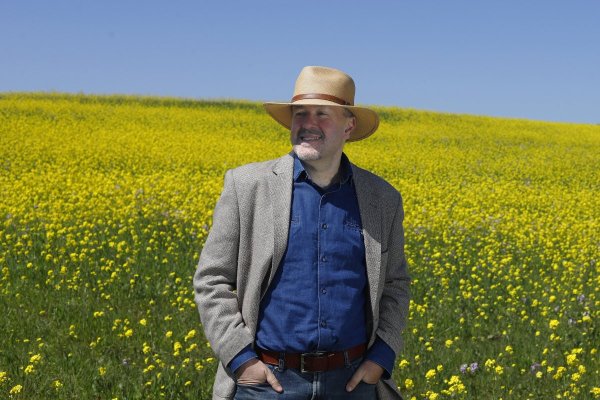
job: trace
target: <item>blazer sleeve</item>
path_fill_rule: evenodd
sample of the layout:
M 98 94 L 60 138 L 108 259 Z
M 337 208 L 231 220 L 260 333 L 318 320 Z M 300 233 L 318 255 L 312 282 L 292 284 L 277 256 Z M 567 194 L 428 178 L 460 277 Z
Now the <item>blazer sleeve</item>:
M 238 197 L 236 191 L 233 170 L 226 173 L 224 181 L 224 188 L 214 210 L 212 227 L 202 250 L 197 269 L 194 276 L 193 283 L 195 294 L 195 299 L 206 336 L 217 358 L 226 366 L 242 350 L 254 340 L 252 334 L 243 321 L 237 298 L 236 289 L 237 271 L 240 235 L 240 214 Z
M 404 249 L 404 231 L 403 226 L 404 214 L 401 196 L 398 195 L 398 201 L 388 237 L 387 245 L 382 243 L 382 257 L 381 262 L 385 272 L 384 285 L 379 305 L 379 321 L 376 333 L 382 340 L 392 348 L 396 355 L 400 353 L 403 346 L 403 342 L 401 334 L 405 327 L 408 316 L 410 297 L 410 279 Z

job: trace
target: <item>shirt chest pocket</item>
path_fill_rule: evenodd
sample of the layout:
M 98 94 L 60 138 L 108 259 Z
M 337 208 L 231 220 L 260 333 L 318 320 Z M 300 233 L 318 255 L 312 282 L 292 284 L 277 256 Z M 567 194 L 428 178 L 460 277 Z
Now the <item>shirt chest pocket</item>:
M 347 216 L 344 218 L 343 225 L 345 231 L 346 231 L 362 233 L 362 227 L 360 221 L 359 221 L 355 218 L 351 216 Z

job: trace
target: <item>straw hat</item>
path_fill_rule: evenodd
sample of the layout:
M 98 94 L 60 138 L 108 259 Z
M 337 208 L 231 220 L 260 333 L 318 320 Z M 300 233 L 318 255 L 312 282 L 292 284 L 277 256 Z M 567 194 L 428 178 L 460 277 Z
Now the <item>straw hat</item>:
M 356 126 L 348 141 L 356 141 L 364 139 L 375 132 L 379 124 L 379 118 L 375 111 L 364 107 L 354 106 L 355 86 L 353 79 L 343 72 L 332 68 L 316 66 L 307 66 L 302 69 L 296 81 L 293 97 L 289 103 L 264 102 L 265 110 L 279 123 L 289 129 L 291 128 L 292 110 L 292 105 L 323 105 L 346 108 L 353 113 L 356 118 Z

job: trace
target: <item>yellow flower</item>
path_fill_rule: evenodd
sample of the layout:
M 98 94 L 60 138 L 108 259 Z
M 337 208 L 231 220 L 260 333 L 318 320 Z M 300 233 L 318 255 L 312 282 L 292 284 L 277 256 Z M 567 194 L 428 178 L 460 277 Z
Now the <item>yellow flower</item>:
M 100 376 L 104 376 L 105 375 L 107 371 L 105 367 L 99 367 L 98 370 Z
M 33 372 L 34 372 L 34 366 L 31 364 L 29 364 L 24 370 L 25 374 L 29 374 Z
M 147 325 L 147 320 L 145 319 L 141 319 L 139 322 L 140 325 L 145 326 Z
M 555 319 L 551 320 L 550 319 L 549 325 L 550 329 L 556 329 L 559 325 L 559 321 Z
M 52 383 L 52 387 L 53 387 L 57 390 L 58 390 L 64 386 L 60 380 L 54 380 Z
M 129 328 L 131 329 L 127 329 L 124 333 L 124 336 L 127 337 L 131 337 L 133 334 L 133 329 Z
M 431 379 L 436 376 L 436 371 L 435 369 L 431 369 L 427 371 L 425 375 L 426 379 Z
M 173 354 L 174 356 L 178 356 L 180 353 L 181 348 L 182 350 L 182 344 L 178 341 L 176 341 L 173 346 Z
M 143 371 L 143 373 L 147 373 L 155 369 L 155 365 L 151 364 L 147 366 Z
M 196 335 L 196 330 L 193 329 L 189 331 L 184 338 L 184 341 L 187 341 L 195 337 Z
M 406 378 L 408 379 L 405 379 L 404 385 L 407 390 L 411 390 L 414 386 L 414 383 L 412 379 Z
M 9 391 L 9 395 L 10 394 L 12 395 L 21 393 L 23 386 L 19 384 L 15 386 Z
M 0 371 L 0 384 L 1 384 L 8 380 L 7 373 L 4 371 Z
M 562 366 L 559 366 L 556 371 L 557 372 L 553 375 L 553 379 L 557 380 L 561 378 L 566 370 L 566 368 Z
M 42 357 L 40 354 L 36 354 L 30 357 L 30 363 L 37 363 L 41 361 Z
M 462 381 L 461 381 L 459 376 L 453 375 L 448 382 L 449 386 L 448 390 L 451 394 L 458 393 L 462 393 L 466 392 L 466 388 Z
M 428 391 L 426 394 L 428 400 L 437 400 L 439 398 L 439 394 L 431 391 Z
M 168 339 L 169 338 L 173 335 L 173 332 L 171 331 L 167 331 L 165 335 Z

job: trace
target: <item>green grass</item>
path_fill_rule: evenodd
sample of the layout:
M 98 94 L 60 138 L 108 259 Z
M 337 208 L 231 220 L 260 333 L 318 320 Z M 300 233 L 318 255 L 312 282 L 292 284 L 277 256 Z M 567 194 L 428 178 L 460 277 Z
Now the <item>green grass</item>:
M 0 398 L 47 399 L 154 399 L 209 398 L 217 362 L 205 340 L 193 299 L 191 281 L 226 170 L 242 164 L 273 158 L 289 151 L 288 133 L 269 118 L 258 103 L 134 97 L 0 93 L 0 308 L 3 313 L 0 341 Z M 513 399 L 591 399 L 599 391 L 598 330 L 600 239 L 600 127 L 425 112 L 387 107 L 378 109 L 382 120 L 379 131 L 367 140 L 346 146 L 350 160 L 383 176 L 403 193 L 405 208 L 406 251 L 413 280 L 413 300 L 403 350 L 393 374 L 406 398 Z M 479 363 L 477 371 L 461 373 L 461 364 Z

